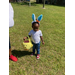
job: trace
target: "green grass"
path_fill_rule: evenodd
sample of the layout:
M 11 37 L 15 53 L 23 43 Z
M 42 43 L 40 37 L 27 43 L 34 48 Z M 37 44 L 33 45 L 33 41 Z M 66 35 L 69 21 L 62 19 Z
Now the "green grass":
M 65 7 L 56 6 L 50 5 L 45 5 L 45 8 L 47 9 L 42 9 L 43 5 L 41 4 L 32 4 L 32 6 L 30 7 L 27 5 L 23 4 L 11 3 L 13 7 L 14 11 L 14 20 L 15 22 L 14 27 L 10 28 L 9 32 L 11 44 L 12 50 L 12 54 L 16 56 L 18 59 L 18 61 L 16 62 L 12 62 L 14 61 L 9 60 L 9 75 L 65 75 Z M 42 30 L 44 40 L 45 44 L 46 45 L 42 45 L 41 43 L 40 54 L 41 52 L 40 57 L 39 61 L 38 59 L 37 61 L 36 56 L 31 57 L 30 55 L 32 51 L 32 49 L 28 50 L 30 51 L 25 51 L 23 48 L 22 44 L 23 40 L 23 37 L 27 36 L 29 32 L 32 28 L 31 27 L 32 17 L 31 19 L 32 13 L 36 13 L 35 14 L 37 18 L 40 14 L 43 14 L 43 18 L 40 25 L 40 30 Z

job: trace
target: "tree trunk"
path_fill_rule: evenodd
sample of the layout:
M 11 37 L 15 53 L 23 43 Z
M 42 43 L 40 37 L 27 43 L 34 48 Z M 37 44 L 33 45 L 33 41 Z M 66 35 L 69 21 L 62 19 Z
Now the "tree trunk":
M 43 0 L 43 9 L 45 6 L 45 0 Z

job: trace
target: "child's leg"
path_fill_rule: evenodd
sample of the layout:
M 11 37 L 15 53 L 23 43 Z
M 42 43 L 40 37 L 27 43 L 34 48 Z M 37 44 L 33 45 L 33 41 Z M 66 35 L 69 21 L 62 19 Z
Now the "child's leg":
M 9 56 L 13 55 L 11 53 L 11 47 L 9 50 Z
M 37 55 L 37 59 L 39 59 L 40 58 L 39 53 L 40 55 L 40 43 L 38 43 L 37 45 L 36 43 Z
M 33 46 L 33 54 L 35 54 L 35 43 Z
M 10 39 L 9 40 L 9 56 L 11 56 L 11 50 Z
M 16 62 L 18 59 L 14 56 L 12 55 L 11 50 L 10 39 L 9 37 L 9 59 L 10 59 Z
M 40 54 L 40 41 L 37 45 L 36 43 L 37 54 Z
M 33 54 L 35 54 L 35 47 L 36 47 L 34 43 L 32 41 L 33 47 Z

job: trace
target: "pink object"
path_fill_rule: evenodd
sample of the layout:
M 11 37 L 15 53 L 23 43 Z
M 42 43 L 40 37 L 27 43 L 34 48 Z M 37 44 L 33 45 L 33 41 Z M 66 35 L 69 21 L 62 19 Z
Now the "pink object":
M 41 58 L 40 57 L 38 53 L 37 55 L 37 59 Z
M 10 60 L 11 58 L 11 60 L 16 62 L 18 60 L 15 56 L 11 55 L 9 58 Z
M 29 43 L 29 40 L 25 40 L 27 41 L 24 41 L 24 43 Z

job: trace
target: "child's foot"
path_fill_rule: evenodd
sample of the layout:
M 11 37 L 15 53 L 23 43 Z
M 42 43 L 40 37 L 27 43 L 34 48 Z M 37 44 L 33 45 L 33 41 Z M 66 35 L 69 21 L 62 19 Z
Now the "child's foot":
M 38 53 L 37 55 L 37 59 L 41 58 L 40 57 Z
M 31 56 L 32 56 L 36 53 L 32 53 Z
M 16 62 L 18 60 L 15 56 L 11 55 L 9 58 L 10 60 L 11 58 L 11 60 Z

